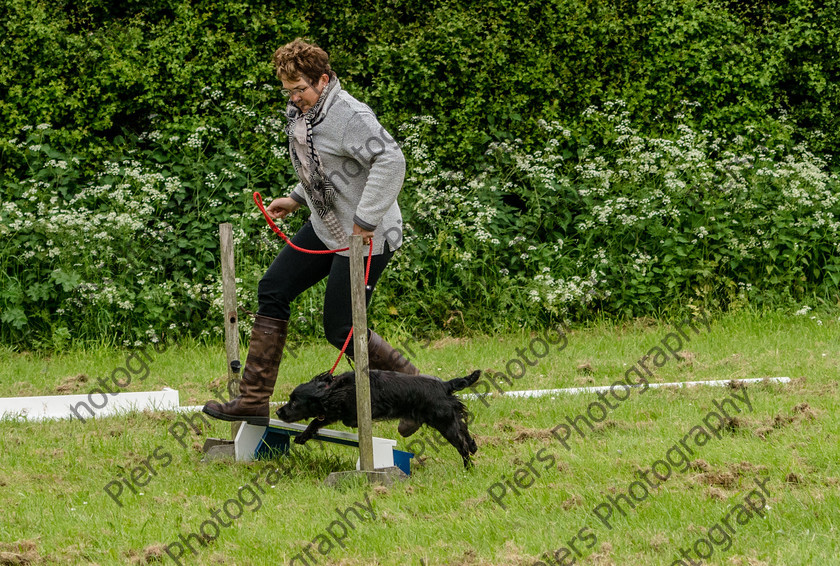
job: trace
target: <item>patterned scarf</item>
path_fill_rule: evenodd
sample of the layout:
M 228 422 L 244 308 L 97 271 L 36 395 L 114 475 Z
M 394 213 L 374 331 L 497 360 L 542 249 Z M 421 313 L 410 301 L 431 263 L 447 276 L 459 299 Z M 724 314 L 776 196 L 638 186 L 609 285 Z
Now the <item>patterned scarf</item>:
M 320 94 L 316 104 L 305 113 L 301 112 L 290 100 L 287 107 L 287 124 L 285 131 L 289 138 L 292 164 L 311 203 L 315 212 L 323 221 L 338 242 L 345 242 L 349 237 L 342 229 L 333 210 L 337 189 L 326 174 L 318 152 L 314 145 L 312 137 L 312 128 L 324 120 L 325 114 L 322 110 L 331 91 L 335 88 L 340 89 L 338 79 L 333 77 Z

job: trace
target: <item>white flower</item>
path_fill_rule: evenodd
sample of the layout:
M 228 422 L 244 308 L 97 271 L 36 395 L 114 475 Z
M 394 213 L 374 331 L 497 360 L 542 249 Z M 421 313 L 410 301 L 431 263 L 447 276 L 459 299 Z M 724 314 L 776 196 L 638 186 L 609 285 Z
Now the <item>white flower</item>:
M 186 145 L 191 148 L 197 149 L 197 148 L 201 147 L 202 143 L 200 135 L 196 132 L 187 137 Z

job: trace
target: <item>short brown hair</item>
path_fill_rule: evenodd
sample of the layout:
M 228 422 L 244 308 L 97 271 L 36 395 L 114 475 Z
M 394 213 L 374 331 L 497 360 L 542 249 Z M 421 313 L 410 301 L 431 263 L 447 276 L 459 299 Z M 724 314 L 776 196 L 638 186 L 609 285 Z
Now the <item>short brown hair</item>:
M 296 82 L 303 74 L 311 83 L 317 83 L 323 74 L 327 74 L 331 78 L 335 75 L 330 67 L 328 54 L 322 49 L 313 43 L 309 43 L 300 38 L 298 38 L 276 50 L 273 56 L 273 62 L 275 66 L 277 76 L 281 81 L 283 77 Z

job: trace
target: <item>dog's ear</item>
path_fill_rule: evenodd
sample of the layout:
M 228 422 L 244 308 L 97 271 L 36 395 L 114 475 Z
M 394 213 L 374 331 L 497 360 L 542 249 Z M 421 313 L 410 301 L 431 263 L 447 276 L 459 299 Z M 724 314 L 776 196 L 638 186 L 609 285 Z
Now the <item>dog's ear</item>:
M 332 378 L 331 374 L 322 374 L 318 376 L 318 380 L 314 382 L 316 389 L 312 396 L 312 401 L 318 405 L 318 420 L 323 420 L 327 411 L 325 401 L 328 399 L 332 382 Z
M 311 381 L 314 383 L 323 383 L 328 386 L 332 384 L 334 377 L 330 372 L 324 372 L 313 377 Z

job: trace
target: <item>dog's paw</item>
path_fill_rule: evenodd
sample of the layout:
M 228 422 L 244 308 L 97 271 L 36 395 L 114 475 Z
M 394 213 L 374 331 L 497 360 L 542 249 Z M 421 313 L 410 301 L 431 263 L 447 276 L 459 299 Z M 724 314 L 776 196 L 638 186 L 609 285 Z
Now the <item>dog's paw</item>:
M 311 438 L 307 435 L 302 434 L 297 436 L 294 439 L 294 443 L 300 445 L 302 445 L 306 443 Z

